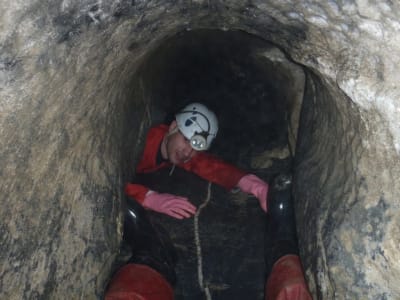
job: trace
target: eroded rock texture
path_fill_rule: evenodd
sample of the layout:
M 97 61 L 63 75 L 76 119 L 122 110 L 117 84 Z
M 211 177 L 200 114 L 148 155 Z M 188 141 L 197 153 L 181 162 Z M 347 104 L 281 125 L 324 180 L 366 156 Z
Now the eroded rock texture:
M 2 1 L 0 16 L 0 111 L 1 243 L 0 292 L 3 299 L 94 299 L 101 296 L 119 246 L 121 223 L 122 187 L 140 150 L 145 130 L 164 108 L 152 100 L 151 81 L 145 81 L 136 71 L 148 54 L 178 32 L 203 28 L 244 31 L 274 44 L 305 69 L 306 87 L 296 149 L 295 190 L 298 226 L 302 257 L 310 287 L 315 297 L 323 299 L 400 299 L 399 224 L 400 124 L 397 120 L 399 111 L 400 19 L 399 3 L 392 1 L 203 1 L 65 1 Z

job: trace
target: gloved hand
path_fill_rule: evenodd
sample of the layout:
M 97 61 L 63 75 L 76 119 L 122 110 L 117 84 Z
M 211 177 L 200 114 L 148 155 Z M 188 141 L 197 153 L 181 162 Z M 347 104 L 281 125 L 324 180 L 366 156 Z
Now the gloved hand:
M 238 183 L 238 187 L 244 192 L 252 194 L 257 198 L 261 207 L 264 211 L 265 212 L 267 212 L 267 200 L 268 188 L 269 188 L 268 184 L 256 176 L 252 174 L 249 174 L 244 176 L 240 179 Z
M 150 190 L 147 194 L 143 202 L 144 207 L 158 212 L 163 213 L 178 219 L 188 218 L 195 214 L 197 208 L 189 202 L 187 198 L 165 193 L 159 193 Z

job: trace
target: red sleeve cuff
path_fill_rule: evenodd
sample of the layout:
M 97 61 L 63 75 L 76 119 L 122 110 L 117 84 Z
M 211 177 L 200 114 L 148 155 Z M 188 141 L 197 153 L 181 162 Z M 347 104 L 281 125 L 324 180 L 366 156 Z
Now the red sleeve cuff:
M 134 199 L 141 204 L 143 203 L 147 193 L 149 190 L 150 189 L 142 185 L 137 184 L 127 183 L 124 190 L 126 195 L 129 197 Z

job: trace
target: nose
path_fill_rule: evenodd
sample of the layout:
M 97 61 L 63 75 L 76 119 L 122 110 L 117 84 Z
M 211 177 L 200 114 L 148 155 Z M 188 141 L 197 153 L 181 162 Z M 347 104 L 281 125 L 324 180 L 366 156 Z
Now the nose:
M 190 145 L 190 144 L 189 140 L 188 143 L 187 141 L 183 150 L 183 154 L 185 155 L 185 158 L 190 158 L 194 150 Z

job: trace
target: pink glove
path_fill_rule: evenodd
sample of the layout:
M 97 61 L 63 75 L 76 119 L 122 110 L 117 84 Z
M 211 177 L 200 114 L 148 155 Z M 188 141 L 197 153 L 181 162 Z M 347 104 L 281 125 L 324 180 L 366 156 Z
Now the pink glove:
M 147 194 L 143 202 L 144 207 L 158 212 L 163 213 L 178 219 L 188 218 L 192 216 L 196 211 L 196 207 L 189 202 L 187 198 L 165 193 L 159 193 L 150 190 Z
M 244 176 L 240 179 L 238 183 L 238 187 L 244 192 L 252 194 L 257 198 L 261 207 L 264 211 L 265 212 L 267 212 L 267 200 L 268 188 L 269 188 L 268 184 L 256 176 L 252 174 L 249 174 Z

